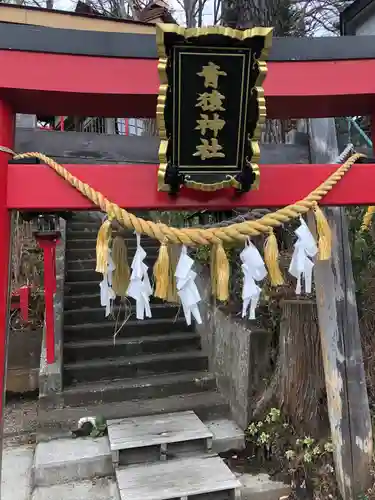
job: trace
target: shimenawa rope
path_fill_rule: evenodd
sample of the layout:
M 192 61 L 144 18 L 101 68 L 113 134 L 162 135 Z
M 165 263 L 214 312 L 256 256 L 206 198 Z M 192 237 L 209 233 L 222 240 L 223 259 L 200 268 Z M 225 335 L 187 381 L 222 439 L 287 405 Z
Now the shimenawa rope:
M 315 208 L 318 202 L 336 185 L 356 161 L 365 155 L 358 153 L 354 154 L 319 186 L 303 199 L 262 217 L 257 220 L 248 220 L 225 227 L 201 228 L 177 228 L 139 218 L 111 202 L 99 192 L 73 175 L 64 167 L 42 153 L 34 152 L 16 154 L 8 148 L 0 147 L 0 150 L 13 155 L 13 159 L 17 160 L 27 158 L 38 158 L 46 164 L 104 212 L 108 214 L 109 218 L 116 219 L 126 228 L 159 240 L 162 243 L 183 244 L 188 246 L 205 245 L 211 245 L 244 241 L 249 237 L 264 233 L 268 234 L 272 228 L 277 227 Z

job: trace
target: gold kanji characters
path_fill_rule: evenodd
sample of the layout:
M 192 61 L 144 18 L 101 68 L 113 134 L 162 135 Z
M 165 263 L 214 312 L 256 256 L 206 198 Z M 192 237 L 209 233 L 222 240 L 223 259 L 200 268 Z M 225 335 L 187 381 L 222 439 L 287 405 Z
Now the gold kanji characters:
M 225 108 L 223 106 L 223 102 L 226 97 L 216 90 L 213 90 L 211 93 L 205 92 L 199 95 L 197 102 L 196 107 L 201 107 L 203 111 L 209 111 L 213 112 L 216 111 L 225 111 Z
M 225 120 L 221 119 L 217 113 L 214 113 L 213 118 L 211 118 L 206 114 L 201 114 L 201 119 L 197 121 L 197 125 L 195 129 L 200 130 L 202 135 L 206 134 L 207 129 L 212 131 L 215 138 L 217 138 L 218 132 L 223 129 L 225 124 Z
M 201 72 L 197 73 L 198 76 L 201 76 L 205 78 L 204 84 L 205 88 L 211 87 L 217 90 L 218 84 L 218 80 L 219 76 L 227 76 L 226 72 L 220 70 L 220 66 L 219 66 L 211 61 L 205 66 L 203 66 Z
M 196 146 L 197 152 L 192 155 L 195 156 L 200 156 L 202 160 L 213 158 L 224 158 L 225 154 L 220 150 L 224 149 L 219 144 L 217 138 L 212 138 L 209 140 L 204 138 L 200 138 L 202 143 L 203 144 Z
M 226 72 L 221 70 L 220 66 L 209 60 L 208 64 L 203 66 L 201 71 L 196 74 L 204 78 L 204 87 L 213 89 L 211 91 L 198 94 L 198 98 L 195 107 L 200 107 L 204 113 L 200 113 L 200 119 L 196 120 L 197 125 L 194 130 L 200 130 L 201 136 L 201 144 L 196 147 L 196 151 L 192 156 L 199 156 L 202 161 L 213 158 L 224 158 L 225 154 L 222 147 L 218 141 L 218 134 L 223 128 L 225 124 L 225 120 L 220 117 L 218 111 L 225 111 L 223 104 L 225 96 L 218 91 L 219 76 L 227 76 Z M 205 138 L 207 131 L 211 131 L 213 135 L 209 138 Z

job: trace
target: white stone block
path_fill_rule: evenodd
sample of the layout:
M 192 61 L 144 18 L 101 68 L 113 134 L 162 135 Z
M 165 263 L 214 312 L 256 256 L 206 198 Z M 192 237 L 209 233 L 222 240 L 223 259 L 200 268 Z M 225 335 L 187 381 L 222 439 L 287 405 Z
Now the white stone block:
M 3 450 L 2 465 L 1 498 L 1 500 L 28 500 L 30 497 L 32 485 L 32 468 L 34 452 L 34 448 L 31 446 L 23 446 L 21 447 L 7 448 Z
M 213 444 L 212 451 L 216 453 L 221 453 L 230 450 L 230 449 L 241 450 L 245 447 L 244 433 L 238 425 L 234 421 L 226 419 L 219 419 L 211 421 L 204 422 L 206 426 L 213 435 Z
M 290 492 L 290 487 L 282 482 L 274 481 L 266 474 L 259 474 L 253 475 L 245 473 L 243 474 L 237 475 L 237 479 L 241 482 L 242 486 L 241 491 L 241 500 L 279 500 L 284 495 L 288 495 Z
M 118 500 L 118 493 L 117 486 L 112 479 L 104 478 L 98 478 L 98 479 L 91 481 L 72 482 L 59 485 L 36 487 L 32 496 L 32 500 Z
M 36 448 L 34 463 L 34 476 L 35 486 L 46 486 L 110 475 L 113 473 L 112 461 L 107 437 L 94 438 L 63 439 L 39 443 Z

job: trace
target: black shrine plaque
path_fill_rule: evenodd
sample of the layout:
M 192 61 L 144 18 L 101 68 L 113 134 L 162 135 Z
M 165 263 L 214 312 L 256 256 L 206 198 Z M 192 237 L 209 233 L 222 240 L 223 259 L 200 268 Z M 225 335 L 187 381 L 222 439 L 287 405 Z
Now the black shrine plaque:
M 250 184 L 253 188 L 259 186 L 259 147 L 257 142 L 260 136 L 260 128 L 266 117 L 265 102 L 262 85 L 267 71 L 265 62 L 271 42 L 272 28 L 255 28 L 243 31 L 220 27 L 188 29 L 169 24 L 157 25 L 157 42 L 159 54 L 159 73 L 161 81 L 158 98 L 157 115 L 160 138 L 158 184 L 159 190 L 170 190 L 168 174 L 173 171 L 187 187 L 210 191 L 232 186 L 241 188 L 242 179 L 252 179 Z

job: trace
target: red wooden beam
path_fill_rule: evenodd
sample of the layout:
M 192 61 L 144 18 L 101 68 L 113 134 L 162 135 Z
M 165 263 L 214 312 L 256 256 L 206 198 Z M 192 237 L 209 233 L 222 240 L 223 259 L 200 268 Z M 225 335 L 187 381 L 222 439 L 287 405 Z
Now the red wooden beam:
M 67 170 L 100 192 L 110 200 L 123 207 L 131 209 L 186 209 L 197 210 L 203 207 L 207 209 L 231 209 L 235 207 L 278 207 L 287 205 L 305 197 L 337 169 L 338 165 L 261 165 L 261 181 L 259 190 L 236 196 L 233 190 L 225 190 L 214 193 L 205 193 L 183 189 L 178 197 L 174 198 L 165 193 L 157 191 L 157 165 L 136 165 L 66 165 Z M 32 165 L 10 164 L 8 172 L 8 186 L 7 205 L 9 209 L 29 210 L 34 209 L 54 209 L 83 210 L 92 209 L 93 205 L 82 195 L 61 178 L 50 167 L 43 165 Z M 375 164 L 356 164 L 321 202 L 326 205 L 364 205 L 375 204 Z
M 156 96 L 158 92 L 159 80 L 156 61 L 151 59 L 135 59 L 95 57 L 10 51 L 0 50 L 0 67 L 9 69 L 1 75 L 0 92 L 14 107 L 15 111 L 45 115 L 67 115 L 123 117 L 154 117 L 156 109 Z M 265 92 L 267 99 L 267 113 L 270 118 L 278 118 L 344 116 L 370 114 L 375 107 L 375 59 L 360 60 L 268 62 L 269 70 L 265 85 Z

